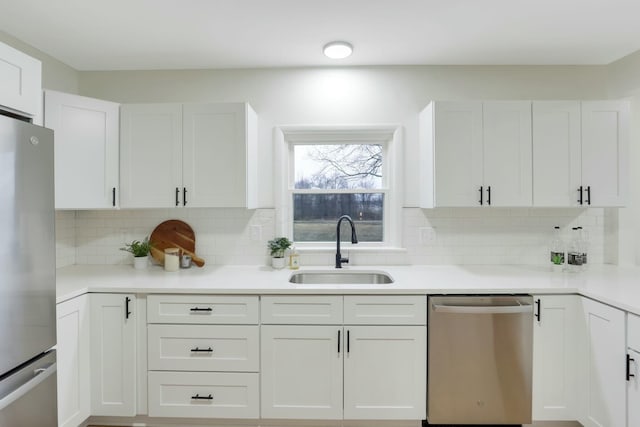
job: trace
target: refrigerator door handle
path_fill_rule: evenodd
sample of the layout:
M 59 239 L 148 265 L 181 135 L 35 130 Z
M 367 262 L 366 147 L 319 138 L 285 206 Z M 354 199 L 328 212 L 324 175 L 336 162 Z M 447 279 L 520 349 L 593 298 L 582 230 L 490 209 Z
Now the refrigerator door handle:
M 52 363 L 45 370 L 39 369 L 34 370 L 34 377 L 8 394 L 0 400 L 0 412 L 25 395 L 34 389 L 57 371 L 57 363 Z

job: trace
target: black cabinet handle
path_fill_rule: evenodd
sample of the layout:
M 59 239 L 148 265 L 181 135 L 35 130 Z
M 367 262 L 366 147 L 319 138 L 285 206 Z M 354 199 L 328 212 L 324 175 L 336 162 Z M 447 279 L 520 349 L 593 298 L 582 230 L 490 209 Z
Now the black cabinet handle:
M 186 206 L 187 205 L 187 201 L 186 196 L 187 192 L 186 187 L 183 187 L 183 206 Z
M 347 353 L 351 352 L 350 351 L 350 332 L 351 331 L 347 330 L 347 347 L 346 345 Z
M 630 363 L 635 361 L 628 353 L 626 356 L 626 381 L 630 381 L 632 377 L 635 377 L 635 375 L 631 373 Z
M 541 300 L 539 299 L 537 299 L 535 303 L 537 307 L 537 308 L 536 312 L 534 316 L 536 317 L 538 322 L 542 321 L 541 320 Z
M 479 204 L 482 205 L 483 205 L 483 186 L 480 186 L 479 191 L 480 195 Z
M 338 330 L 338 338 L 337 342 L 338 340 L 337 347 L 337 352 L 340 353 L 341 345 L 340 340 L 341 342 L 341 332 L 342 331 Z
M 212 308 L 211 307 L 203 308 L 195 307 L 190 309 L 191 312 L 211 312 L 212 310 Z
M 201 349 L 198 347 L 195 348 L 190 350 L 192 352 L 203 352 L 212 353 L 213 351 L 214 350 L 210 347 L 209 347 L 206 349 Z
M 176 187 L 175 192 L 175 206 L 179 206 L 179 197 L 180 191 L 178 187 Z
M 586 201 L 587 205 L 591 205 L 591 191 L 590 186 L 588 186 L 586 187 L 587 195 L 587 199 Z
M 491 205 L 491 186 L 488 186 L 487 189 L 487 205 Z
M 131 313 L 129 310 L 129 304 L 131 301 L 132 300 L 128 297 L 126 297 L 125 300 L 125 319 L 129 319 Z
M 577 190 L 579 194 L 579 199 L 576 201 L 581 205 L 583 205 L 583 186 L 580 186 L 578 190 Z
M 116 205 L 116 189 L 114 186 L 112 189 L 112 206 L 115 207 Z
M 191 399 L 196 400 L 213 400 L 213 398 L 212 394 L 210 394 L 207 396 L 201 396 L 198 394 L 194 395 L 196 396 L 191 396 Z

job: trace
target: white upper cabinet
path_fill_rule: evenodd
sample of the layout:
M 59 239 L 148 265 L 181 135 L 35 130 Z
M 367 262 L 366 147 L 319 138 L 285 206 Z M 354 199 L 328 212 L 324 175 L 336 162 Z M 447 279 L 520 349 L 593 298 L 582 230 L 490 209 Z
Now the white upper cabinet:
M 224 103 L 220 104 L 139 104 L 123 105 L 121 109 L 121 207 L 126 208 L 207 207 L 251 207 L 250 192 L 247 176 L 255 153 L 257 136 L 257 116 L 247 103 Z
M 590 101 L 581 103 L 582 121 L 582 171 L 583 201 L 584 205 L 599 206 L 622 206 L 626 203 L 628 179 L 627 172 L 629 145 L 629 103 L 625 101 Z
M 231 104 L 188 104 L 183 106 L 183 185 L 187 192 L 185 201 L 189 207 L 246 207 L 247 183 L 247 122 L 248 114 L 254 114 L 246 104 L 235 103 Z
M 624 206 L 626 200 L 627 186 L 627 173 L 629 104 L 625 101 L 535 101 L 533 105 L 533 176 L 534 206 L 549 207 L 595 206 L 604 207 Z
M 45 100 L 44 107 L 45 115 L 44 124 L 55 131 L 55 205 L 57 209 L 99 209 L 114 208 L 118 207 L 119 187 L 119 104 L 101 100 L 53 91 L 45 91 Z
M 579 197 L 577 191 L 581 184 L 581 164 L 580 157 L 581 147 L 580 126 L 581 118 L 579 101 L 533 101 L 533 202 L 535 206 L 558 207 L 577 206 Z
M 495 101 L 483 103 L 483 183 L 485 194 L 483 202 L 489 206 L 532 206 L 532 162 L 531 101 Z
M 490 102 L 466 101 L 460 102 L 433 102 L 420 114 L 420 129 L 421 161 L 423 170 L 422 181 L 421 207 L 522 206 L 530 206 L 532 202 L 531 175 L 531 103 L 527 101 L 496 101 Z
M 178 206 L 181 200 L 182 182 L 182 104 L 127 104 L 121 106 L 121 137 L 120 172 L 121 192 L 120 203 L 122 208 L 160 208 Z
M 424 187 L 421 196 L 421 206 L 426 208 L 448 206 L 478 206 L 479 192 L 482 181 L 482 102 L 431 102 L 420 115 L 420 142 L 421 154 L 420 158 L 422 171 L 421 183 Z
M 19 114 L 33 117 L 37 116 L 41 108 L 41 94 L 42 86 L 41 79 L 42 67 L 40 61 L 25 54 L 5 44 L 0 42 L 0 106 L 3 108 Z

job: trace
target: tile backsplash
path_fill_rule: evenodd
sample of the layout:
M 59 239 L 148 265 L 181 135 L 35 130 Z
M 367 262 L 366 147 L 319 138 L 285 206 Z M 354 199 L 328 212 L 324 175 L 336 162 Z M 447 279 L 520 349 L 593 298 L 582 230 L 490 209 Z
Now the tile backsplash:
M 546 264 L 548 259 L 548 245 L 554 226 L 559 225 L 566 234 L 573 226 L 581 226 L 590 234 L 589 261 L 594 264 L 604 263 L 605 233 L 615 233 L 614 229 L 605 227 L 604 209 L 478 208 L 460 208 L 434 209 L 404 208 L 402 212 L 402 250 L 352 250 L 351 259 L 354 265 L 429 264 Z M 247 209 L 165 209 L 98 211 L 59 211 L 56 215 L 57 245 L 57 267 L 75 264 L 127 264 L 132 262 L 130 255 L 118 249 L 126 242 L 143 239 L 161 222 L 168 219 L 179 219 L 189 223 L 196 233 L 196 251 L 208 264 L 227 265 L 259 265 L 269 263 L 266 242 L 275 235 L 275 209 L 246 210 Z M 332 265 L 334 250 L 302 251 L 300 265 Z

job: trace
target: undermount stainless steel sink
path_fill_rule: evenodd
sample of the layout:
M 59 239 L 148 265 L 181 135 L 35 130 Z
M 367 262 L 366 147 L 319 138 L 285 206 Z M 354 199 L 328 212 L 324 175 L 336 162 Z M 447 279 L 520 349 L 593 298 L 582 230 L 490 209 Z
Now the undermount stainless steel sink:
M 387 273 L 380 271 L 305 271 L 292 274 L 289 280 L 290 283 L 299 284 L 339 284 L 349 285 L 360 284 L 364 285 L 383 284 L 390 284 L 394 283 L 393 278 Z

